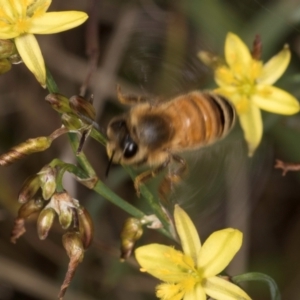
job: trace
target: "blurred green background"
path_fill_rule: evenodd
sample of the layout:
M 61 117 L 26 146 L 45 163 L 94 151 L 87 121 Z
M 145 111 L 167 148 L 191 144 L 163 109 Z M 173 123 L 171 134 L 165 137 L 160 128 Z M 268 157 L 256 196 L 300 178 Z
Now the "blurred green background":
M 112 117 L 126 110 L 116 100 L 116 85 L 120 84 L 124 92 L 151 96 L 164 100 L 197 89 L 211 89 L 215 87 L 212 72 L 197 59 L 197 52 L 203 50 L 223 55 L 225 36 L 229 30 L 237 34 L 251 47 L 255 34 L 260 34 L 263 44 L 263 61 L 267 60 L 280 51 L 285 43 L 289 43 L 293 60 L 284 75 L 276 84 L 300 99 L 300 2 L 290 0 L 177 0 L 134 0 L 62 1 L 54 0 L 49 10 L 76 10 L 91 11 L 91 4 L 95 4 L 93 20 L 97 20 L 100 57 L 98 67 L 91 81 L 88 92 L 93 93 L 98 122 L 104 129 Z M 300 173 L 288 173 L 286 177 L 282 177 L 280 171 L 273 168 L 276 158 L 292 162 L 300 162 L 300 115 L 285 117 L 265 113 L 264 118 L 265 130 L 263 140 L 254 157 L 248 159 L 246 146 L 238 123 L 228 137 L 215 145 L 184 155 L 188 162 L 189 172 L 181 183 L 172 193 L 171 200 L 178 203 L 191 215 L 203 240 L 215 230 L 227 227 L 236 227 L 244 232 L 244 245 L 227 271 L 231 275 L 254 271 L 268 274 L 275 279 L 281 291 L 283 299 L 298 299 L 300 292 Z M 68 259 L 61 244 L 62 231 L 59 224 L 55 224 L 47 240 L 38 241 L 35 219 L 27 222 L 27 233 L 14 245 L 10 244 L 9 237 L 18 208 L 17 195 L 22 183 L 28 176 L 37 172 L 46 164 L 56 157 L 69 162 L 76 162 L 66 137 L 59 137 L 48 151 L 30 156 L 8 167 L 0 168 L 0 300 L 55 299 L 68 264 Z M 111 299 L 124 300 L 155 299 L 154 288 L 158 281 L 140 272 L 133 258 L 123 264 L 119 262 L 119 235 L 124 221 L 128 215 L 96 194 L 76 184 L 72 177 L 65 177 L 65 186 L 69 193 L 80 201 L 91 213 L 95 224 L 95 242 L 87 252 L 81 265 L 65 298 L 74 300 Z M 44 100 L 47 93 L 40 87 L 24 65 L 17 65 L 0 79 L 0 152 L 3 153 L 13 146 L 29 138 L 48 135 L 61 125 L 59 117 Z M 73 30 L 55 35 L 38 37 L 46 62 L 62 93 L 69 96 L 79 93 L 79 89 L 88 71 L 88 61 L 85 48 L 90 39 L 86 24 Z M 147 212 L 143 199 L 137 199 L 130 179 L 120 166 L 113 166 L 109 178 L 105 179 L 105 170 L 108 162 L 104 147 L 89 138 L 84 150 L 101 179 L 123 198 Z M 270 299 L 268 288 L 264 284 L 251 282 L 245 288 L 255 300 Z M 138 244 L 154 242 L 173 244 L 170 240 L 151 230 L 147 230 Z M 149 182 L 148 187 L 155 193 L 160 179 Z

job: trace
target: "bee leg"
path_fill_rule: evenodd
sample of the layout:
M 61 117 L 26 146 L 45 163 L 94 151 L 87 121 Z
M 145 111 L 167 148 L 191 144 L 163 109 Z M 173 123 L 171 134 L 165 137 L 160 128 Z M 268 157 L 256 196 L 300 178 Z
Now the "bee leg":
M 119 102 L 125 105 L 134 105 L 139 103 L 148 102 L 151 100 L 149 98 L 144 96 L 130 95 L 126 95 L 121 92 L 121 88 L 119 84 L 117 87 L 117 95 Z
M 151 170 L 146 171 L 140 174 L 135 178 L 134 182 L 134 186 L 138 197 L 140 197 L 140 185 L 150 179 L 155 177 L 161 172 L 165 169 L 166 169 L 170 162 L 170 157 L 168 157 L 162 164 Z
M 183 174 L 186 171 L 187 167 L 186 161 L 184 159 L 177 155 L 172 155 L 172 157 L 171 157 L 173 161 L 179 164 L 179 166 L 175 171 L 167 173 L 160 185 L 159 190 L 159 194 L 163 201 L 167 203 L 167 196 L 170 192 L 172 189 L 173 185 L 178 183 L 180 181 Z

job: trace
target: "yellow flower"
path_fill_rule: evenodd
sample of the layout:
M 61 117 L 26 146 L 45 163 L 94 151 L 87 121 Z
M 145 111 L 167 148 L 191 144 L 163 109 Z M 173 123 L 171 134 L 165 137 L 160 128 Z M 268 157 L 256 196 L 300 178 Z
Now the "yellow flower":
M 46 12 L 52 1 L 50 0 L 0 0 L 0 39 L 14 39 L 19 54 L 26 65 L 43 87 L 46 87 L 46 73 L 44 60 L 39 46 L 34 34 L 52 34 L 70 29 L 80 25 L 87 19 L 87 15 L 83 12 L 74 11 L 58 12 Z
M 181 242 L 183 252 L 176 250 L 172 247 L 158 244 L 152 244 L 140 247 L 136 249 L 135 254 L 137 260 L 142 267 L 141 271 L 147 272 L 165 282 L 157 286 L 156 296 L 163 300 L 205 300 L 207 295 L 216 300 L 249 300 L 251 299 L 242 289 L 226 280 L 217 276 L 229 263 L 241 246 L 242 242 L 242 232 L 230 228 L 214 232 L 205 242 L 202 247 L 196 229 L 188 215 L 176 204 L 174 216 L 176 228 Z
M 265 64 L 260 60 L 253 58 L 248 48 L 238 36 L 232 33 L 228 33 L 225 42 L 225 55 L 226 63 L 221 63 L 220 59 L 205 52 L 200 52 L 199 57 L 202 61 L 215 69 L 215 80 L 219 87 L 215 91 L 231 100 L 236 109 L 245 138 L 248 144 L 249 156 L 253 155 L 261 140 L 263 131 L 262 119 L 260 109 L 274 113 L 288 115 L 297 113 L 299 110 L 299 103 L 295 97 L 283 90 L 272 86 L 281 76 L 286 69 L 290 61 L 291 54 L 287 44 L 277 55 L 273 57 Z

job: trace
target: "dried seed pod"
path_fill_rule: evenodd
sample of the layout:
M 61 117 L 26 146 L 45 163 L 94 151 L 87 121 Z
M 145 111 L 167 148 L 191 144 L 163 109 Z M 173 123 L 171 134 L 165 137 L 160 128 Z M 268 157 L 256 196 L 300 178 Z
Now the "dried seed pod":
M 142 224 L 140 220 L 135 218 L 128 218 L 125 222 L 124 224 L 120 235 L 121 239 L 121 261 L 123 261 L 127 259 L 131 254 L 135 244 L 138 239 L 142 236 L 143 232 Z
M 49 148 L 52 142 L 52 138 L 46 137 L 37 137 L 39 138 L 30 139 L 12 148 L 6 153 L 2 154 L 0 157 L 0 165 L 5 166 L 15 162 L 16 161 L 21 159 L 30 154 L 43 151 Z
M 82 241 L 84 248 L 85 249 L 87 249 L 89 247 L 93 240 L 94 228 L 92 219 L 88 211 L 83 207 L 77 210 L 77 211 L 79 222 L 79 228 Z
M 51 229 L 56 213 L 54 209 L 50 207 L 46 207 L 46 208 L 42 210 L 38 218 L 37 223 L 37 229 L 39 238 L 42 240 L 46 239 L 48 235 L 50 229 Z
M 63 235 L 62 241 L 70 260 L 63 284 L 61 286 L 60 292 L 58 296 L 59 299 L 62 299 L 72 279 L 73 278 L 78 265 L 83 259 L 84 255 L 84 250 L 79 232 L 71 231 Z
M 35 195 L 39 188 L 40 187 L 39 178 L 36 174 L 34 174 L 26 179 L 23 184 L 21 188 L 19 193 L 18 200 L 21 203 L 25 203 L 31 199 Z

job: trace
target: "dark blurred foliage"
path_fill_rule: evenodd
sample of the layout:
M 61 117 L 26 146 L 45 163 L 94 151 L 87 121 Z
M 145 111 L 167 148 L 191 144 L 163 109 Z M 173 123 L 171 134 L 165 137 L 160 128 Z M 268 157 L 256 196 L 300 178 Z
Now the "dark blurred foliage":
M 263 60 L 268 59 L 282 49 L 283 43 L 289 43 L 292 51 L 292 61 L 287 71 L 276 85 L 300 98 L 300 67 L 300 7 L 296 0 L 262 0 L 181 0 L 177 1 L 155 0 L 98 0 L 96 13 L 99 26 L 100 61 L 89 88 L 89 93 L 93 93 L 99 123 L 104 129 L 112 117 L 126 109 L 116 102 L 116 85 L 120 84 L 124 92 L 149 95 L 163 100 L 196 89 L 209 89 L 215 87 L 212 72 L 197 59 L 197 51 L 204 50 L 223 55 L 224 42 L 227 31 L 235 32 L 250 46 L 256 34 L 260 34 L 263 44 Z M 289 117 L 264 114 L 265 131 L 263 141 L 253 158 L 248 158 L 245 144 L 238 124 L 226 140 L 204 149 L 184 155 L 189 165 L 189 172 L 180 185 L 172 192 L 172 201 L 180 203 L 196 223 L 203 241 L 214 230 L 229 227 L 238 228 L 244 232 L 244 246 L 227 271 L 233 275 L 250 271 L 265 272 L 277 281 L 284 299 L 296 299 L 300 293 L 300 190 L 299 185 L 300 173 L 288 173 L 286 177 L 282 177 L 280 171 L 273 169 L 275 158 L 293 162 L 300 161 L 300 115 Z M 68 260 L 61 243 L 62 231 L 57 223 L 45 241 L 38 241 L 35 220 L 27 221 L 27 232 L 15 245 L 9 244 L 10 232 L 18 209 L 17 196 L 21 184 L 28 176 L 37 172 L 55 157 L 70 162 L 76 161 L 68 143 L 67 137 L 59 137 L 48 151 L 30 156 L 8 167 L 0 167 L 0 300 L 11 300 L 55 299 L 64 275 Z M 85 188 L 76 184 L 72 177 L 66 177 L 65 186 L 71 195 L 78 199 L 91 212 L 95 225 L 95 242 L 85 255 L 65 299 L 133 299 L 155 299 L 154 288 L 157 281 L 149 276 L 140 273 L 134 258 L 123 264 L 119 262 L 119 233 L 127 215 L 99 196 Z M 6 74 L 1 76 L 0 85 L 1 94 L 0 109 L 0 153 L 6 152 L 11 147 L 29 138 L 47 135 L 60 126 L 59 116 L 45 102 L 46 91 L 40 87 L 24 65 L 16 65 Z M 38 37 L 46 62 L 60 89 L 67 96 L 77 95 L 88 70 L 88 60 L 85 52 L 87 32 L 84 25 L 73 30 L 58 34 Z M 84 150 L 98 174 L 114 191 L 131 203 L 144 209 L 143 199 L 137 199 L 130 179 L 120 166 L 113 166 L 108 179 L 103 176 L 108 162 L 104 148 L 90 138 Z M 89 1 L 60 1 L 54 0 L 50 10 L 78 10 L 89 11 Z M 270 299 L 266 285 L 251 282 L 246 288 L 255 300 Z M 146 230 L 140 244 L 155 242 L 170 244 L 174 243 L 154 231 Z M 149 182 L 149 187 L 155 192 L 160 179 Z

